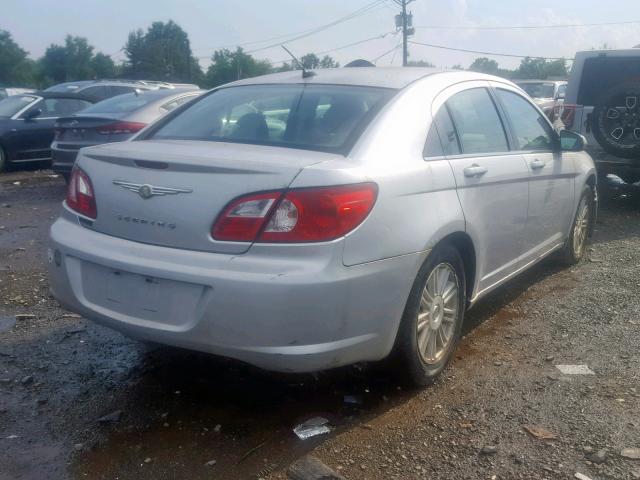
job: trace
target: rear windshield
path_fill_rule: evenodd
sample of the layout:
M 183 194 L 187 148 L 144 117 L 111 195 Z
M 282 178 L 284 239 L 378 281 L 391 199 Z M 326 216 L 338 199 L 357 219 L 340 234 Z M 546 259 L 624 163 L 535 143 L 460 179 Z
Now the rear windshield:
M 640 81 L 640 57 L 636 56 L 632 57 L 624 57 L 602 56 L 603 57 L 590 58 L 586 59 L 584 63 L 577 99 L 577 103 L 581 105 L 593 106 L 599 101 L 602 96 L 607 95 L 610 89 L 619 83 Z
M 0 100 L 0 117 L 11 117 L 18 112 L 36 100 L 36 97 L 30 96 L 11 96 Z
M 518 86 L 524 90 L 530 97 L 535 98 L 554 98 L 554 83 L 532 82 L 528 82 L 526 83 L 518 83 Z
M 129 93 L 116 96 L 99 102 L 84 110 L 83 113 L 125 113 L 137 110 L 153 102 L 158 100 L 158 96 L 147 95 L 140 93 Z
M 284 85 L 257 85 L 222 88 L 206 96 L 162 125 L 147 138 L 231 142 L 268 145 L 336 152 L 342 152 L 350 146 L 379 109 L 393 94 L 394 90 L 378 88 L 353 86 L 288 84 Z

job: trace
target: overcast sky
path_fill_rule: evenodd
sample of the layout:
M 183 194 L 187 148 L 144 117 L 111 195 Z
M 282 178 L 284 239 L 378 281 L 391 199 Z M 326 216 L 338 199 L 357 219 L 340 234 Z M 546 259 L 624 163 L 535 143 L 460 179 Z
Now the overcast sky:
M 50 0 L 1 0 L 0 28 L 10 31 L 16 41 L 34 57 L 41 56 L 50 43 L 62 43 L 66 33 L 86 37 L 93 46 L 121 61 L 124 57 L 121 50 L 130 31 L 148 26 L 152 21 L 172 19 L 188 32 L 194 53 L 205 67 L 214 49 L 307 31 L 331 22 L 370 4 L 372 0 Z M 418 28 L 412 40 L 458 48 L 523 55 L 572 58 L 576 51 L 600 47 L 604 44 L 614 48 L 629 48 L 640 43 L 640 0 L 416 0 L 410 5 L 416 26 L 454 26 L 458 29 Z M 394 31 L 394 16 L 399 9 L 392 0 L 378 0 L 378 4 L 358 17 L 286 45 L 295 53 L 321 52 Z M 354 58 L 374 59 L 397 46 L 401 36 L 390 33 L 385 37 L 329 53 L 343 64 Z M 479 55 L 434 49 L 426 46 L 410 45 L 411 60 L 427 60 L 442 68 L 460 64 L 466 67 Z M 481 27 L 495 26 L 575 24 L 632 21 L 636 24 L 597 26 L 581 28 L 504 30 L 488 30 Z M 254 52 L 256 57 L 277 61 L 287 57 L 280 47 Z M 400 64 L 402 53 L 398 50 L 378 59 L 378 65 Z M 519 64 L 519 59 L 494 57 L 502 66 L 511 68 Z M 271 45 L 272 41 L 245 45 L 245 51 Z

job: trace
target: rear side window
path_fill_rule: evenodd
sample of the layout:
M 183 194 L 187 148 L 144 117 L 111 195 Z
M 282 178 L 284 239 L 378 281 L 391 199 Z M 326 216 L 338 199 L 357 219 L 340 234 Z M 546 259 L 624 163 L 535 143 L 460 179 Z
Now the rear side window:
M 89 102 L 80 99 L 58 98 L 48 98 L 43 100 L 33 108 L 38 108 L 42 110 L 40 117 L 42 118 L 47 117 L 59 117 L 71 115 L 80 111 L 91 105 Z
M 456 131 L 446 105 L 442 105 L 435 116 L 429 132 L 425 146 L 424 153 L 424 157 L 435 157 L 444 155 L 446 156 L 457 155 L 461 153 Z
M 618 57 L 600 56 L 602 57 L 589 58 L 585 60 L 581 77 L 577 100 L 578 105 L 594 106 L 599 100 L 601 96 L 606 95 L 611 88 L 618 84 L 630 81 L 640 81 L 640 57 L 636 56 L 632 57 Z
M 502 89 L 497 89 L 496 92 L 510 120 L 518 145 L 515 147 L 519 150 L 532 150 L 541 151 L 552 150 L 552 129 L 540 113 L 525 99 L 513 92 Z
M 134 92 L 135 88 L 127 86 L 115 85 L 113 85 L 108 87 L 108 96 L 115 96 Z
M 256 85 L 222 88 L 204 97 L 160 126 L 150 137 L 160 139 L 200 140 L 270 145 L 325 151 L 343 152 L 354 141 L 378 110 L 393 94 L 394 90 L 380 88 L 348 86 L 287 84 L 283 85 Z
M 107 86 L 91 86 L 78 91 L 83 95 L 96 101 L 99 101 L 108 97 Z
M 494 153 L 505 152 L 509 150 L 506 134 L 499 115 L 487 89 L 483 88 L 476 88 L 466 90 L 452 96 L 446 103 L 453 119 L 463 154 Z

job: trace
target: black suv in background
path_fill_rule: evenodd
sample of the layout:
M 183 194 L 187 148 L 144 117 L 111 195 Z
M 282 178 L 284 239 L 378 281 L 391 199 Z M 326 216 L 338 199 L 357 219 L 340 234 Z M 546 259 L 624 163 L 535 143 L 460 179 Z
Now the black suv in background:
M 588 150 L 596 162 L 600 175 L 615 174 L 629 184 L 640 181 L 640 48 L 624 50 L 610 50 L 577 52 L 569 79 L 564 105 L 560 107 L 562 121 L 566 127 L 587 137 L 589 146 Z

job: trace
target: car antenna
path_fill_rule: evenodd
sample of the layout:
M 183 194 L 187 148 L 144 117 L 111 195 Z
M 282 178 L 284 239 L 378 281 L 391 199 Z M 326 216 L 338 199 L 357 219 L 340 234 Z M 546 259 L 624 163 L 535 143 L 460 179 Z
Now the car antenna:
M 307 78 L 312 77 L 316 75 L 315 72 L 306 70 L 304 66 L 301 61 L 296 58 L 291 51 L 287 49 L 284 45 L 280 46 L 289 54 L 302 70 L 302 78 Z

